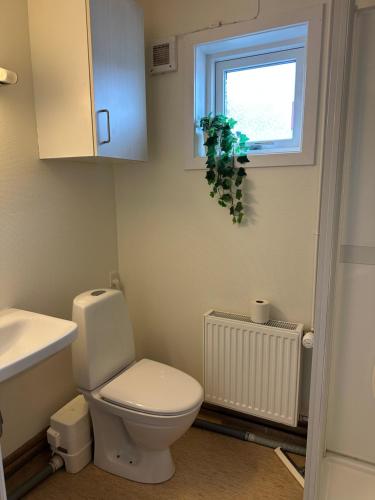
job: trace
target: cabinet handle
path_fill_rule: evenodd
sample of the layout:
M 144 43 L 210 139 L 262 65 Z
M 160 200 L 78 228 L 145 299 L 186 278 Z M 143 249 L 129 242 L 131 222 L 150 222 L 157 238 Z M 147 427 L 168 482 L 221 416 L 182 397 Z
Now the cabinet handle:
M 110 114 L 108 109 L 101 109 L 97 111 L 98 116 L 100 113 L 105 113 L 107 117 L 107 139 L 102 141 L 99 141 L 100 146 L 101 145 L 110 143 L 111 139 L 110 119 Z

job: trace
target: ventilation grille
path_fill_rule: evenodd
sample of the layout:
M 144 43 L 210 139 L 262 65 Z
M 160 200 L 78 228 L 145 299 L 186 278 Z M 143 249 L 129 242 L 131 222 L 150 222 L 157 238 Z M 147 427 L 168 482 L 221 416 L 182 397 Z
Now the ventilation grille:
M 153 48 L 153 66 L 169 65 L 170 61 L 170 47 L 169 43 L 163 43 L 165 44 L 154 45 Z
M 214 311 L 209 315 L 214 317 L 233 320 L 243 321 L 249 323 L 256 324 L 258 323 L 253 322 L 249 316 L 235 314 L 222 312 L 218 311 Z M 292 331 L 297 330 L 298 324 L 294 323 L 275 320 L 270 320 L 262 326 L 268 326 Z
M 151 64 L 150 73 L 152 74 L 163 73 L 177 70 L 176 69 L 176 41 L 175 37 L 171 37 L 171 38 L 164 40 L 152 43 L 151 52 Z

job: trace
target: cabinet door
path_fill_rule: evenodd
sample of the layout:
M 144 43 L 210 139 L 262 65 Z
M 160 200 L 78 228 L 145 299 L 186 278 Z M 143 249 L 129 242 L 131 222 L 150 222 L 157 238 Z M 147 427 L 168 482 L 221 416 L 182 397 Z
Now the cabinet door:
M 91 75 L 88 55 L 87 18 L 86 0 L 28 0 L 29 28 L 34 89 L 35 108 L 40 158 L 69 158 L 90 157 L 94 155 L 92 106 L 90 93 Z
M 92 59 L 93 112 L 95 116 L 97 152 L 97 156 L 134 160 L 146 160 L 147 148 L 145 81 L 144 44 L 143 14 L 142 10 L 135 0 L 88 0 L 90 20 Z

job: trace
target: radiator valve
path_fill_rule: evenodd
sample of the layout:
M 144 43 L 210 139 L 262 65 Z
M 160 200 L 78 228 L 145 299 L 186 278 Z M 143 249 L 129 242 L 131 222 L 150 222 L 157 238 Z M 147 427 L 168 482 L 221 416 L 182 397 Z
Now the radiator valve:
M 302 339 L 302 344 L 306 349 L 310 349 L 313 348 L 314 342 L 314 332 L 312 331 L 310 331 L 305 333 Z

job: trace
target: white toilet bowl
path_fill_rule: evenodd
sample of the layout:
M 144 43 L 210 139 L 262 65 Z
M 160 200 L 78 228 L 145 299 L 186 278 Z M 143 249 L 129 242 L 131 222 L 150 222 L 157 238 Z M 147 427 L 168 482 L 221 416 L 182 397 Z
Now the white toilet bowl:
M 198 413 L 203 399 L 202 389 L 196 381 L 184 373 L 166 365 L 149 360 L 143 359 L 122 372 L 108 383 L 92 391 L 82 391 L 89 405 L 93 424 L 95 448 L 94 464 L 107 471 L 135 481 L 146 483 L 158 483 L 168 480 L 175 473 L 175 468 L 169 447 L 189 429 Z M 181 390 L 179 394 L 174 392 L 179 386 Z
M 118 301 L 120 292 L 111 290 L 105 290 L 106 296 L 94 295 L 90 291 L 80 295 L 74 302 L 73 317 L 78 324 L 80 341 L 73 348 L 73 365 L 80 391 L 88 402 L 93 424 L 95 452 L 94 457 L 94 464 L 111 473 L 142 483 L 157 483 L 165 481 L 174 475 L 175 468 L 169 447 L 188 430 L 198 413 L 203 400 L 203 389 L 197 381 L 188 375 L 170 366 L 146 359 L 130 363 L 113 377 L 113 366 L 108 373 L 112 373 L 112 377 L 104 376 L 103 367 L 107 362 L 103 359 L 111 353 L 106 344 L 101 350 L 96 341 L 90 350 L 89 339 L 99 338 L 94 330 L 91 335 L 84 320 L 88 312 L 94 315 L 95 325 L 98 325 L 98 313 L 100 308 L 111 307 L 125 301 Z M 112 344 L 118 332 L 118 327 L 102 337 Z M 96 355 L 99 366 L 93 365 L 93 359 Z M 78 314 L 81 307 L 85 308 L 85 315 Z M 121 318 L 118 314 L 110 315 L 106 318 Z M 97 377 L 98 371 L 102 377 Z M 102 384 L 96 384 L 101 379 Z

